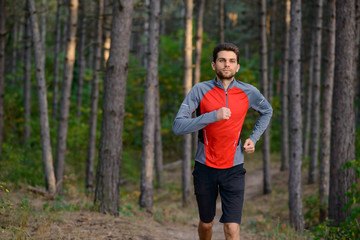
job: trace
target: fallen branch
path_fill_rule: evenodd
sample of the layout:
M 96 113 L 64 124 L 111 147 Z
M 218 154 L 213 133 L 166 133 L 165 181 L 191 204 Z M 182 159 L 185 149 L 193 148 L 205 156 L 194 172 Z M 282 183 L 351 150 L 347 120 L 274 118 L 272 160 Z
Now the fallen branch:
M 54 198 L 54 195 L 50 194 L 46 191 L 42 189 L 30 186 L 27 187 L 28 191 L 29 191 L 34 193 L 45 197 L 51 200 L 55 199 Z
M 181 160 L 180 160 L 170 163 L 164 165 L 163 168 L 164 170 L 170 168 L 179 164 L 183 161 Z

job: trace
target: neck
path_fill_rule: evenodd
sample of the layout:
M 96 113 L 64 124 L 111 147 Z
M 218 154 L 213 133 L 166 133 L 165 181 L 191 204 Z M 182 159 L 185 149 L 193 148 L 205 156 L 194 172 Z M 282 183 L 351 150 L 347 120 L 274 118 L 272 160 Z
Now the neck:
M 229 79 L 222 79 L 218 78 L 222 83 L 225 90 L 226 92 L 230 84 L 233 80 L 233 78 Z

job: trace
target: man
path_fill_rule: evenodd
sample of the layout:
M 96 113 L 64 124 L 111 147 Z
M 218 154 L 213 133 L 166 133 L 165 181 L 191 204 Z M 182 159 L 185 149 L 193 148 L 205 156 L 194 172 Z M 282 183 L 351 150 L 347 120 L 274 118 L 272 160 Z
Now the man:
M 244 159 L 244 152 L 252 154 L 255 150 L 255 144 L 268 126 L 272 113 L 272 107 L 260 92 L 254 86 L 235 80 L 234 76 L 239 69 L 239 49 L 233 44 L 227 43 L 217 45 L 213 52 L 213 58 L 212 67 L 216 74 L 216 79 L 200 83 L 194 86 L 182 103 L 173 124 L 173 130 L 175 134 L 188 134 L 199 130 L 198 139 L 198 147 L 195 158 L 195 165 L 193 173 L 194 188 L 200 217 L 198 232 L 200 240 L 211 239 L 216 207 L 216 201 L 219 191 L 222 203 L 222 215 L 220 222 L 224 223 L 224 231 L 226 239 L 240 239 L 240 227 L 244 195 L 245 177 L 246 171 L 243 167 Z M 242 126 L 249 107 L 254 109 L 261 114 L 255 125 L 252 135 L 247 138 L 242 149 L 240 137 Z M 191 118 L 191 114 L 197 109 L 197 118 Z

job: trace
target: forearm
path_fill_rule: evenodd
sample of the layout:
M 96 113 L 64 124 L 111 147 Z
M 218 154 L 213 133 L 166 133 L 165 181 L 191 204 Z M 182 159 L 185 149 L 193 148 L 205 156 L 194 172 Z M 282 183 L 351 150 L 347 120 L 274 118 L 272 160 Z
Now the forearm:
M 173 132 L 177 135 L 182 135 L 191 133 L 199 130 L 203 128 L 209 124 L 217 121 L 217 118 L 216 111 L 211 111 L 213 112 L 206 113 L 199 116 L 195 118 L 190 118 L 190 116 L 177 116 L 174 121 L 173 126 Z

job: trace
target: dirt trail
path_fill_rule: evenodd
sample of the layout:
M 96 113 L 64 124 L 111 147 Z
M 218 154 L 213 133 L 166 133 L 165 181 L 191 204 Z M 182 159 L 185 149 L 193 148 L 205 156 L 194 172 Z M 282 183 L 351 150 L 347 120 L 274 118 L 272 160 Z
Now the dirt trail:
M 140 212 L 141 216 L 137 217 L 126 216 L 116 217 L 111 216 L 92 211 L 76 211 L 74 212 L 59 212 L 59 214 L 51 217 L 57 219 L 42 220 L 45 216 L 41 215 L 34 219 L 28 222 L 26 228 L 26 235 L 35 239 L 66 239 L 107 240 L 119 239 L 120 240 L 198 240 L 197 231 L 198 217 L 191 217 L 182 224 L 177 221 L 157 221 L 152 213 Z M 255 170 L 246 172 L 246 178 L 245 201 L 248 201 L 262 194 L 262 170 Z M 221 206 L 220 197 L 218 198 L 217 211 L 213 231 L 213 240 L 224 240 L 223 228 L 223 224 L 218 221 L 221 216 Z M 241 240 L 256 240 L 258 236 L 242 231 L 241 236 Z M 44 203 L 39 200 L 38 206 L 32 206 L 39 210 L 39 214 L 41 214 L 41 209 Z M 182 172 L 177 169 L 169 170 L 168 174 L 172 174 Z M 190 209 L 195 212 L 196 205 L 194 201 Z M 8 238 L 3 234 L 4 239 L 13 239 L 14 236 Z M 271 174 L 278 173 L 274 169 Z M 39 198 L 34 196 L 34 201 Z M 176 209 L 181 212 L 182 210 Z

